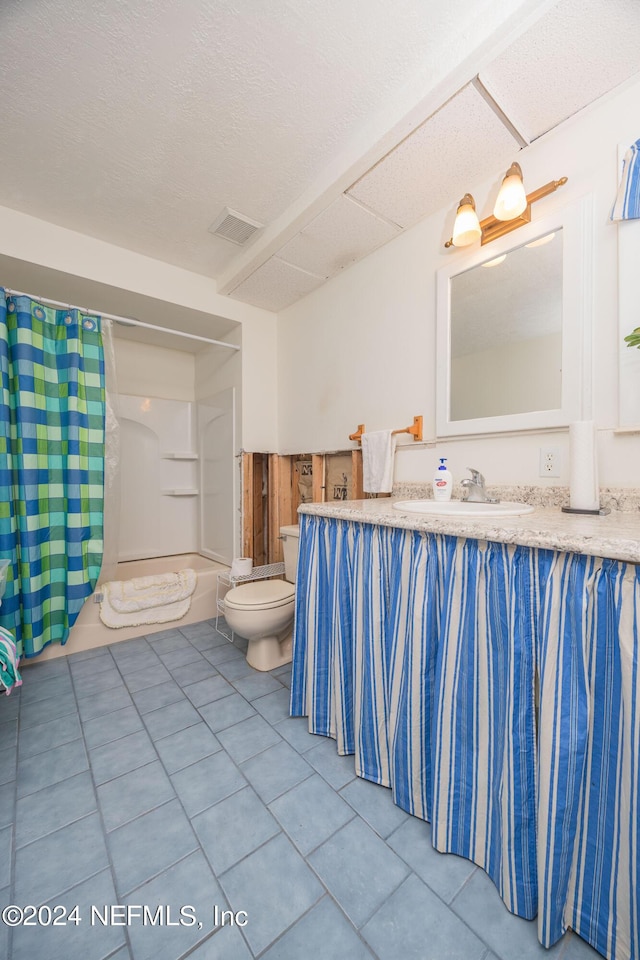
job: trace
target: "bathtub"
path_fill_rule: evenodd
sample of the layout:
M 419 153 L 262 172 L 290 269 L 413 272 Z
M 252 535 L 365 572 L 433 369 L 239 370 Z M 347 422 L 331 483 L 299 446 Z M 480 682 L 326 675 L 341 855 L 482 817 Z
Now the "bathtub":
M 94 601 L 93 595 L 87 599 L 70 633 L 66 645 L 50 644 L 38 657 L 33 659 L 34 663 L 100 647 L 106 645 L 213 618 L 216 616 L 216 576 L 218 571 L 229 570 L 227 566 L 197 554 L 182 554 L 173 556 L 117 563 L 115 579 L 121 580 L 190 568 L 197 571 L 198 581 L 188 613 L 180 619 L 161 624 L 154 624 L 114 629 L 104 625 L 99 617 L 100 604 Z

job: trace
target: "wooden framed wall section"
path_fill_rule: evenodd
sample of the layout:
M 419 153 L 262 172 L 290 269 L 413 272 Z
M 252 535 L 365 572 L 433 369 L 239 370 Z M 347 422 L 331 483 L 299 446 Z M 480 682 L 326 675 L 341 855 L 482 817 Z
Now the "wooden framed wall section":
M 297 523 L 297 509 L 302 501 L 323 502 L 330 500 L 362 499 L 362 459 L 360 449 L 332 454 L 311 454 L 283 455 L 245 452 L 242 456 L 242 556 L 251 557 L 256 565 L 279 562 L 283 559 L 282 543 L 280 539 L 280 527 Z

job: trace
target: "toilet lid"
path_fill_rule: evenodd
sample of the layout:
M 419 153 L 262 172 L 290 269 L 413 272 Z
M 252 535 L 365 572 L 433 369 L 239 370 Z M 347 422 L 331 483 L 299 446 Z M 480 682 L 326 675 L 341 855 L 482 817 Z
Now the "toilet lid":
M 295 586 L 287 581 L 277 580 L 264 580 L 242 584 L 229 590 L 223 601 L 231 607 L 239 608 L 266 609 L 282 605 L 287 601 L 292 600 L 295 594 Z

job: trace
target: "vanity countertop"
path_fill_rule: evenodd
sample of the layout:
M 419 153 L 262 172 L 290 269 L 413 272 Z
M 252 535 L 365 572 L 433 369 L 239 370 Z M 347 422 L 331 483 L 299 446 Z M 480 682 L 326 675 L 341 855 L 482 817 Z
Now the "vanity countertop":
M 573 515 L 562 513 L 559 506 L 536 506 L 533 512 L 525 515 L 509 517 L 438 517 L 413 514 L 397 510 L 393 506 L 394 502 L 407 498 L 396 497 L 303 504 L 298 508 L 301 513 L 407 529 L 418 530 L 465 538 L 517 544 L 530 547 L 550 549 L 567 553 L 576 553 L 640 563 L 640 511 L 613 511 L 605 516 Z

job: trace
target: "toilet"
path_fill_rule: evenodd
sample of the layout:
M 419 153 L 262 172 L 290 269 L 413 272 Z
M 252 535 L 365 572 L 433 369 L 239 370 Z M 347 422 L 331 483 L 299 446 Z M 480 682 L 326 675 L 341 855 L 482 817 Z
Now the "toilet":
M 241 584 L 229 590 L 224 599 L 225 618 L 231 630 L 249 641 L 246 656 L 247 662 L 254 668 L 261 671 L 268 671 L 290 662 L 292 658 L 292 631 L 295 603 L 295 581 L 298 555 L 299 525 L 290 525 L 279 528 L 283 544 L 286 580 L 258 580 Z

